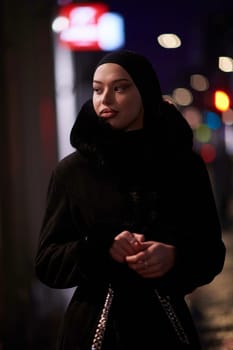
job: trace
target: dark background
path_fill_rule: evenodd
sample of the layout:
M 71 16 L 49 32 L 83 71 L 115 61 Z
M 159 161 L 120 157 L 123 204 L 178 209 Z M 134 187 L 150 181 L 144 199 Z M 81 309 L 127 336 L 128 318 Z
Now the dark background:
M 49 176 L 58 159 L 56 122 L 53 47 L 52 42 L 51 21 L 57 9 L 56 0 L 26 0 L 16 1 L 2 0 L 0 4 L 0 85 L 1 89 L 0 100 L 1 200 L 0 223 L 0 350 L 16 349 L 21 346 L 24 350 L 53 349 L 58 325 L 69 295 L 60 291 L 55 291 L 41 285 L 34 275 L 33 261 L 41 222 L 45 205 L 45 198 Z M 174 88 L 180 86 L 188 86 L 190 74 L 199 72 L 207 75 L 211 83 L 211 89 L 223 85 L 232 93 L 232 73 L 220 73 L 217 68 L 217 58 L 219 54 L 233 57 L 233 1 L 147 1 L 136 4 L 130 0 L 120 1 L 107 1 L 112 12 L 118 12 L 124 16 L 125 22 L 126 47 L 144 53 L 151 60 L 157 72 L 164 93 L 171 93 Z M 218 168 L 216 183 L 226 185 L 217 199 L 219 208 L 223 200 L 224 213 L 221 217 L 223 226 L 231 220 L 232 190 L 232 156 L 221 159 L 221 164 Z M 77 109 L 83 100 L 82 85 L 91 79 L 90 71 L 102 52 L 77 53 L 73 55 L 77 61 L 77 71 L 83 63 L 83 75 L 81 80 L 77 77 L 75 88 L 77 92 Z M 164 32 L 174 32 L 182 38 L 183 45 L 175 50 L 166 50 L 157 45 L 156 36 Z

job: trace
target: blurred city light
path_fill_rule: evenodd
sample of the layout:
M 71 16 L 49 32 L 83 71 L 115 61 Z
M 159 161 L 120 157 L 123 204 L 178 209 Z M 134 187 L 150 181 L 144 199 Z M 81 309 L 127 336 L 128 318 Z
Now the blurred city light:
M 75 100 L 74 87 L 75 82 L 73 61 L 71 51 L 66 49 L 57 43 L 57 36 L 54 35 L 54 48 L 55 90 L 56 111 L 57 125 L 58 151 L 58 158 L 61 159 L 73 151 L 73 147 L 69 144 L 69 137 L 70 131 L 75 119 L 77 113 Z
M 108 51 L 120 48 L 125 44 L 125 34 L 123 17 L 119 14 L 110 12 L 107 5 L 103 3 L 81 3 L 79 4 L 71 4 L 60 8 L 58 15 L 53 21 L 52 26 L 53 31 L 59 34 L 59 42 L 66 47 L 70 49 L 79 51 L 104 50 Z
M 176 103 L 182 106 L 187 106 L 191 104 L 193 100 L 193 96 L 190 90 L 189 90 L 185 88 L 178 88 L 174 90 L 172 94 L 173 99 L 177 102 Z
M 209 163 L 213 162 L 216 157 L 216 151 L 215 147 L 211 144 L 206 143 L 206 144 L 201 145 L 200 152 L 200 154 L 205 162 L 205 163 Z
M 165 33 L 167 34 L 162 34 L 157 37 L 157 40 L 160 45 L 165 48 L 169 49 L 173 48 L 177 48 L 181 46 L 181 41 L 179 37 L 175 34 L 171 33 Z
M 110 12 L 103 15 L 99 18 L 98 29 L 98 42 L 101 49 L 106 51 L 110 50 L 114 50 L 123 46 L 124 46 L 125 42 L 125 34 L 124 21 L 122 16 L 116 13 Z
M 219 59 L 219 69 L 225 72 L 233 72 L 233 59 L 229 57 L 225 56 L 220 56 Z
M 202 124 L 198 125 L 200 126 L 195 130 L 195 136 L 198 142 L 202 143 L 206 143 L 210 141 L 212 133 L 208 126 L 202 123 Z
M 53 32 L 58 33 L 59 33 L 68 28 L 69 26 L 69 21 L 67 17 L 63 16 L 59 16 L 55 18 L 52 24 L 52 28 Z
M 225 126 L 224 134 L 225 138 L 224 137 L 226 151 L 228 154 L 233 155 L 233 128 L 230 126 Z
M 163 99 L 169 103 L 175 105 L 177 107 L 176 101 L 174 99 L 171 95 L 167 94 L 163 94 Z
M 182 113 L 184 117 L 185 118 L 192 129 L 197 129 L 201 123 L 202 121 L 202 115 L 199 109 L 195 107 L 186 107 L 183 111 Z
M 209 128 L 214 130 L 218 129 L 221 125 L 221 120 L 218 114 L 215 113 L 211 111 L 206 111 L 204 114 L 204 120 L 206 124 Z
M 233 125 L 233 111 L 230 107 L 228 110 L 222 112 L 222 120 L 225 125 Z
M 209 82 L 207 78 L 203 75 L 199 74 L 192 74 L 190 78 L 190 84 L 193 89 L 199 91 L 206 91 L 209 87 Z
M 229 109 L 230 105 L 230 99 L 227 93 L 222 90 L 216 90 L 214 94 L 214 103 L 216 108 L 220 111 L 225 111 Z

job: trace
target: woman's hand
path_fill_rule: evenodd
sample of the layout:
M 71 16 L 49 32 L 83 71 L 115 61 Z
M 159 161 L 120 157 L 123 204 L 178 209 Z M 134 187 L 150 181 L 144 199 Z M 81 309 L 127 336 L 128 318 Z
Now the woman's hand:
M 128 255 L 125 259 L 129 267 L 134 270 L 140 275 L 145 278 L 156 278 L 161 277 L 167 273 L 174 265 L 175 261 L 175 248 L 174 246 L 154 241 L 148 241 L 140 243 L 140 251 L 135 254 Z
M 110 254 L 112 258 L 118 262 L 122 263 L 126 262 L 126 257 L 129 256 L 137 254 L 141 249 L 141 243 L 144 242 L 144 236 L 141 234 L 136 233 L 132 233 L 128 231 L 123 231 L 115 237 L 112 245 L 110 249 Z

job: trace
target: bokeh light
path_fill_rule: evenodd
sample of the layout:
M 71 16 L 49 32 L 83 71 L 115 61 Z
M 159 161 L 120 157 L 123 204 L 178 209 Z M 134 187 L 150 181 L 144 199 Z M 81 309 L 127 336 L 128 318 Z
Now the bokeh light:
M 218 110 L 223 111 L 225 111 L 229 109 L 230 105 L 230 101 L 229 97 L 227 93 L 221 90 L 216 90 L 214 94 L 214 100 L 215 106 Z
M 216 130 L 217 129 L 221 126 L 221 120 L 218 114 L 215 113 L 210 111 L 206 111 L 204 114 L 204 121 L 210 129 Z
M 165 33 L 167 34 L 162 34 L 157 37 L 157 40 L 159 44 L 163 47 L 168 49 L 177 48 L 180 46 L 181 46 L 181 41 L 179 37 L 175 34 L 171 33 Z
M 200 154 L 205 162 L 205 163 L 209 163 L 213 162 L 216 157 L 216 150 L 214 146 L 210 144 L 203 144 L 200 149 Z
M 208 90 L 209 86 L 209 82 L 207 78 L 203 75 L 199 74 L 192 74 L 190 78 L 190 84 L 193 89 L 197 91 L 204 91 Z
M 233 125 L 233 111 L 230 107 L 228 110 L 222 112 L 222 122 L 226 125 Z
M 195 107 L 185 107 L 182 113 L 184 117 L 185 118 L 192 129 L 197 129 L 201 123 L 202 121 L 202 115 L 199 109 Z
M 178 104 L 181 106 L 187 106 L 191 104 L 193 100 L 193 96 L 190 90 L 189 90 L 185 88 L 178 88 L 173 91 L 172 96 L 173 98 L 176 102 Z
M 233 72 L 233 59 L 230 57 L 224 56 L 220 56 L 219 59 L 219 64 L 218 62 L 219 68 L 219 69 L 223 71 L 224 72 Z
M 208 126 L 204 124 L 200 124 L 198 128 L 195 131 L 195 136 L 197 140 L 198 141 L 202 143 L 206 143 L 210 141 L 212 133 Z

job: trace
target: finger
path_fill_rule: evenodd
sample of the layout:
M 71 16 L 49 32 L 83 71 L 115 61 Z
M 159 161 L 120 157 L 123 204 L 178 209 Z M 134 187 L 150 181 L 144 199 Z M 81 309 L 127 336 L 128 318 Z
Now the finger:
M 135 233 L 134 234 L 134 235 L 137 241 L 141 243 L 145 241 L 145 236 L 143 234 Z
M 149 268 L 149 263 L 147 259 L 145 259 L 138 261 L 138 263 L 136 265 L 136 271 L 140 273 L 142 272 L 142 273 L 148 270 Z
M 117 244 L 112 247 L 112 251 L 113 251 L 117 254 L 121 255 L 125 258 L 127 256 L 128 252 L 127 246 L 126 246 L 123 244 Z
M 128 255 L 131 255 L 141 250 L 141 244 L 140 242 L 137 238 L 141 239 L 142 241 L 144 236 L 140 234 L 136 234 L 132 233 L 129 231 L 123 231 L 117 236 L 116 236 L 115 240 L 121 241 L 128 253 Z
M 139 261 L 132 263 L 128 263 L 129 268 L 134 270 L 135 271 L 139 273 L 143 271 L 144 267 L 144 263 L 143 260 L 139 260 Z
M 140 243 L 131 233 L 131 235 L 126 237 L 126 241 L 123 242 L 125 250 L 127 251 L 127 254 L 125 255 L 132 255 L 136 253 L 140 250 Z
M 130 264 L 140 263 L 144 261 L 145 259 L 145 253 L 143 252 L 139 252 L 139 253 L 132 255 L 126 256 L 126 262 Z
M 125 253 L 126 255 L 129 250 L 132 250 L 132 243 L 130 243 L 135 241 L 135 239 L 130 232 L 126 231 L 123 231 L 120 235 L 116 236 L 113 243 L 113 247 L 117 249 L 121 249 L 125 251 Z
M 143 272 L 144 270 L 148 268 L 149 264 L 148 260 L 145 254 L 140 254 L 134 255 L 135 256 L 126 257 L 126 261 L 128 264 L 129 268 L 133 269 L 134 270 L 139 273 Z

